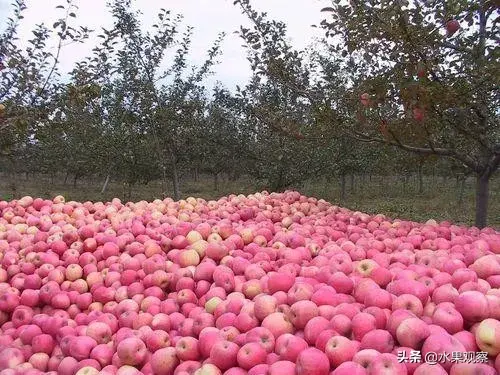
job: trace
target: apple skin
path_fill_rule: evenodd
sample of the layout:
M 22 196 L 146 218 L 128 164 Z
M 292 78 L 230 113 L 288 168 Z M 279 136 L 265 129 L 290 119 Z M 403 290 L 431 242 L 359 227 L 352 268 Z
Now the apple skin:
M 307 342 L 302 338 L 295 335 L 286 333 L 278 337 L 276 341 L 275 350 L 276 354 L 278 354 L 281 360 L 294 362 L 295 363 L 299 354 L 304 350 L 308 348 Z
M 297 358 L 296 365 L 296 375 L 328 375 L 330 368 L 330 363 L 328 358 L 326 354 L 315 348 L 309 348 L 302 351 Z
M 398 327 L 396 331 L 396 336 L 399 343 L 404 346 L 413 348 L 416 350 L 420 350 L 424 342 L 431 333 L 429 328 L 427 324 L 420 319 L 416 318 L 410 318 L 402 321 Z
M 457 20 L 453 19 L 451 19 L 447 21 L 445 26 L 446 28 L 447 36 L 451 36 L 455 34 L 460 28 L 460 24 Z
M 271 314 L 264 318 L 262 322 L 262 327 L 266 328 L 272 333 L 275 338 L 280 336 L 281 334 L 288 333 L 293 333 L 294 329 L 293 325 L 287 317 L 282 312 L 276 312 Z
M 473 375 L 477 374 L 492 375 L 498 375 L 496 369 L 486 364 L 480 363 L 456 363 L 451 367 L 450 371 L 450 375 Z
M 491 356 L 497 356 L 500 352 L 500 321 L 493 319 L 484 319 L 479 325 L 475 333 L 476 341 L 477 345 L 481 350 L 487 352 Z
M 368 375 L 368 373 L 366 369 L 356 362 L 349 361 L 343 363 L 332 371 L 329 375 Z
M 179 363 L 179 359 L 177 357 L 175 348 L 171 347 L 168 347 L 157 350 L 152 356 L 151 359 L 151 366 L 154 374 L 172 374 Z
M 392 351 L 394 347 L 394 340 L 392 336 L 389 332 L 385 330 L 377 329 L 378 330 L 371 331 L 364 335 L 361 341 L 359 349 L 372 349 L 376 350 L 381 353 L 388 353 Z
M 454 337 L 446 333 L 442 334 L 437 334 L 431 334 L 425 341 L 422 347 L 422 355 L 423 359 L 429 352 L 440 354 L 456 352 L 466 352 L 464 345 Z M 445 370 L 449 371 L 453 363 L 448 359 L 443 363 L 439 362 Z
M 372 361 L 367 369 L 367 373 L 375 375 L 383 375 L 387 374 L 396 375 L 403 375 L 407 374 L 407 370 L 405 364 L 399 362 L 397 356 L 393 354 L 389 353 L 382 353 Z
M 237 355 L 240 348 L 237 344 L 226 340 L 222 341 L 215 343 L 210 352 L 210 359 L 211 363 L 217 366 L 220 370 L 224 371 L 228 369 L 237 365 Z
M 462 293 L 455 299 L 454 304 L 456 309 L 463 317 L 465 321 L 472 323 L 479 322 L 489 317 L 489 307 L 488 300 L 484 294 L 480 292 L 476 291 L 467 291 Z
M 330 365 L 334 368 L 338 366 L 342 363 L 347 361 L 351 361 L 354 356 L 360 348 L 360 343 L 357 341 L 352 341 L 345 337 L 341 336 L 333 336 L 327 343 L 325 347 L 325 353 L 330 361 Z
M 266 350 L 259 344 L 255 342 L 251 342 L 244 345 L 240 348 L 237 354 L 237 360 L 239 367 L 248 370 L 257 365 L 265 363 L 267 355 Z
M 450 334 L 454 334 L 462 330 L 464 326 L 464 321 L 462 316 L 456 309 L 451 306 L 447 306 L 442 303 L 437 306 L 432 315 L 431 319 L 433 323 L 442 327 Z
M 436 364 L 422 363 L 417 367 L 413 373 L 413 375 L 448 375 L 448 373 L 440 364 Z
M 134 337 L 129 337 L 118 343 L 117 349 L 117 354 L 122 364 L 134 366 L 139 365 L 143 363 L 147 356 L 147 349 L 145 343 L 141 339 Z

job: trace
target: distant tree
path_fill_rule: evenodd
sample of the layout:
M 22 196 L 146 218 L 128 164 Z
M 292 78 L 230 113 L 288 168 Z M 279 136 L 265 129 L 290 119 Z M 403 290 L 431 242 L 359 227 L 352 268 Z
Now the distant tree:
M 56 7 L 61 13 L 61 17 L 50 27 L 43 24 L 37 25 L 33 31 L 33 38 L 28 41 L 27 47 L 23 48 L 19 47 L 17 31 L 26 9 L 25 0 L 14 0 L 13 5 L 13 16 L 8 18 L 5 30 L 0 36 L 0 152 L 5 155 L 12 155 L 16 148 L 24 145 L 28 137 L 33 134 L 37 126 L 49 122 L 55 107 L 55 99 L 60 92 L 59 75 L 59 62 L 64 47 L 70 44 L 82 42 L 88 37 L 90 30 L 85 27 L 73 27 L 70 22 L 76 17 L 76 8 L 71 1 Z M 50 39 L 55 39 L 57 46 L 54 52 L 48 43 Z

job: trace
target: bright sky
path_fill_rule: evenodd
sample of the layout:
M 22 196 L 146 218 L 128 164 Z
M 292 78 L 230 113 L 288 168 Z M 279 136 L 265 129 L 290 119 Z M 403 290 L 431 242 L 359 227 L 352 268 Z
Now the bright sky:
M 245 83 L 250 75 L 250 71 L 242 41 L 234 32 L 243 24 L 248 24 L 248 22 L 231 0 L 136 0 L 136 4 L 140 4 L 145 28 L 147 28 L 160 8 L 170 9 L 172 14 L 184 14 L 184 25 L 194 26 L 194 32 L 190 60 L 191 64 L 200 64 L 204 61 L 206 52 L 221 31 L 225 31 L 227 35 L 222 47 L 223 55 L 218 59 L 222 62 L 215 68 L 215 75 L 209 79 L 208 86 L 212 86 L 217 81 L 222 82 L 227 88 L 234 89 L 235 85 Z M 305 47 L 311 42 L 313 37 L 320 35 L 319 29 L 314 29 L 310 25 L 319 23 L 322 18 L 321 8 L 329 5 L 329 0 L 251 0 L 256 10 L 268 12 L 269 16 L 287 23 L 290 37 L 294 46 L 300 49 Z M 30 38 L 33 26 L 42 22 L 51 26 L 62 10 L 55 10 L 56 5 L 67 3 L 65 0 L 25 0 L 28 8 L 24 14 L 25 18 L 20 28 L 21 43 Z M 79 8 L 76 23 L 98 31 L 103 27 L 109 28 L 112 23 L 112 19 L 105 6 L 106 0 L 73 0 Z M 79 44 L 68 46 L 63 50 L 61 61 L 62 72 L 69 71 L 75 62 L 89 55 L 98 39 L 94 36 L 84 45 Z M 0 30 L 10 12 L 10 0 L 0 0 Z

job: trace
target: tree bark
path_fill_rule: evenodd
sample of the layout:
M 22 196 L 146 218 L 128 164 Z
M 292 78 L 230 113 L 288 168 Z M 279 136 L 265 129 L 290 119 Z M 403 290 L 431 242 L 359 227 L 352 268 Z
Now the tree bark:
M 104 194 L 106 191 L 110 178 L 110 174 L 108 173 L 104 182 L 103 186 L 101 190 L 101 194 Z
M 423 194 L 424 190 L 423 180 L 422 165 L 423 164 L 419 164 L 417 172 L 418 174 L 418 192 L 419 194 Z
M 341 175 L 340 184 L 340 200 L 343 201 L 345 200 L 346 190 L 346 178 L 345 174 L 343 174 Z
M 458 204 L 461 208 L 463 203 L 463 198 L 464 194 L 466 177 L 464 176 L 460 178 L 460 176 L 458 176 L 457 179 L 461 178 L 460 179 L 460 183 L 459 194 Z
M 198 182 L 199 181 L 199 177 L 198 166 L 196 166 L 194 170 L 194 182 Z
M 477 175 L 476 186 L 476 196 L 475 219 L 475 226 L 481 229 L 487 226 L 487 221 L 488 206 L 489 192 L 489 175 L 487 174 Z
M 178 169 L 176 161 L 174 161 L 172 167 L 172 173 L 173 193 L 173 197 L 175 201 L 181 200 L 180 199 L 180 189 L 179 178 Z
M 220 173 L 216 172 L 214 174 L 214 189 L 217 193 L 219 190 L 219 174 Z

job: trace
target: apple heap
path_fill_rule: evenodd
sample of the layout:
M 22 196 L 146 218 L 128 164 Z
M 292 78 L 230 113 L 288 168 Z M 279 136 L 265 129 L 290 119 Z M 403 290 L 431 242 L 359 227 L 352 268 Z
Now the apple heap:
M 424 223 L 390 219 L 384 216 L 351 211 L 293 191 L 229 196 L 209 201 L 193 198 L 177 201 L 171 199 L 122 203 L 118 198 L 108 202 L 66 202 L 62 195 L 50 200 L 28 197 L 8 202 L 0 200 L 0 375 L 30 374 L 92 375 L 96 374 L 195 375 L 347 375 L 498 374 L 500 370 L 500 233 L 492 228 L 479 229 L 430 220 Z M 473 363 L 454 357 L 468 352 L 483 354 Z M 440 355 L 443 359 L 432 365 L 423 360 L 428 353 Z M 400 361 L 416 352 L 421 353 L 422 361 Z

